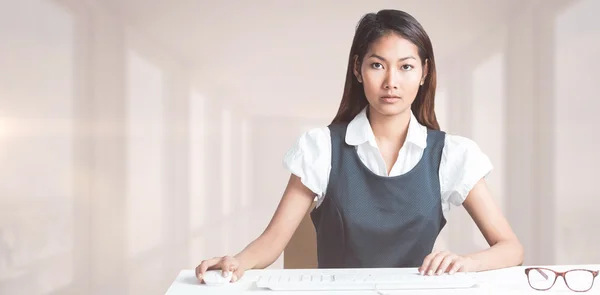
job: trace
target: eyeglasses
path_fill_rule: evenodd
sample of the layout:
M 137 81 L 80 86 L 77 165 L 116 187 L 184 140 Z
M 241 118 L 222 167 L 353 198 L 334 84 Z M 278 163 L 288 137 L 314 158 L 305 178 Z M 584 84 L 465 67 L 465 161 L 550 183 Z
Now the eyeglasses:
M 531 267 L 533 268 L 526 268 L 525 273 L 527 277 L 529 285 L 535 290 L 544 291 L 551 289 L 554 285 L 558 277 L 562 277 L 566 285 L 571 291 L 580 292 L 584 292 L 589 291 L 592 287 L 595 279 L 598 275 L 600 271 L 595 271 L 584 269 L 574 269 L 563 272 L 559 272 L 545 268 Z

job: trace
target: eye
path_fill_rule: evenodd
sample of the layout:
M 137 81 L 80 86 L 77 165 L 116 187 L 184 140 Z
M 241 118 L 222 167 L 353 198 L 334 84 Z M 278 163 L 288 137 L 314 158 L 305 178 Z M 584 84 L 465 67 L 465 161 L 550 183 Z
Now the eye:
M 371 64 L 372 68 L 376 69 L 380 69 L 384 67 L 383 66 L 381 63 L 373 63 Z
M 412 65 L 406 64 L 401 67 L 401 68 L 406 71 L 409 71 L 413 69 L 414 67 Z

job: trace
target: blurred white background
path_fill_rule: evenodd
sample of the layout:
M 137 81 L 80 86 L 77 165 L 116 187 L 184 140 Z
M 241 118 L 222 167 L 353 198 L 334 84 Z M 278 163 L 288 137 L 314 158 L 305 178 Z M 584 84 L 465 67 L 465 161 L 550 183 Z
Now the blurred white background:
M 163 294 L 181 269 L 195 267 L 202 259 L 236 253 L 265 229 L 290 176 L 281 163 L 285 152 L 305 130 L 328 124 L 336 113 L 341 96 L 353 31 L 362 14 L 385 8 L 403 9 L 416 17 L 431 35 L 438 64 L 437 112 L 443 130 L 474 139 L 496 166 L 488 181 L 494 194 L 526 249 L 525 264 L 559 264 L 600 263 L 600 194 L 595 183 L 600 165 L 598 127 L 600 80 L 600 0 L 316 1 L 69 0 L 0 0 L 0 294 Z M 448 216 L 449 221 L 438 244 L 461 254 L 488 246 L 462 207 L 452 209 Z M 284 267 L 281 258 L 271 268 Z

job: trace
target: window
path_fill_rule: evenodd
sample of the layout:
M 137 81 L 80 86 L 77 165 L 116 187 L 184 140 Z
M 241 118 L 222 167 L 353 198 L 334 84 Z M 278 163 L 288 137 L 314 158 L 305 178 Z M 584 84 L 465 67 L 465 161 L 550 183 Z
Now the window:
M 560 13 L 555 21 L 554 85 L 547 85 L 554 88 L 556 99 L 554 109 L 556 131 L 554 139 L 555 155 L 556 227 L 556 264 L 576 264 L 600 260 L 600 253 L 597 249 L 600 239 L 597 234 L 600 224 L 597 214 L 600 203 L 600 196 L 596 186 L 598 171 L 600 164 L 600 142 L 596 137 L 598 122 L 597 118 L 600 112 L 600 102 L 598 98 L 600 87 L 598 80 L 600 76 L 600 63 L 597 58 L 600 48 L 600 21 L 595 12 L 600 11 L 600 2 L 592 0 L 578 1 Z
M 129 51 L 127 57 L 126 130 L 127 144 L 126 142 L 127 188 L 126 216 L 127 224 L 127 243 L 129 256 L 135 256 L 152 249 L 160 245 L 162 237 L 163 214 L 162 209 L 163 202 L 164 144 L 163 136 L 164 130 L 163 79 L 161 69 L 148 61 L 134 51 Z

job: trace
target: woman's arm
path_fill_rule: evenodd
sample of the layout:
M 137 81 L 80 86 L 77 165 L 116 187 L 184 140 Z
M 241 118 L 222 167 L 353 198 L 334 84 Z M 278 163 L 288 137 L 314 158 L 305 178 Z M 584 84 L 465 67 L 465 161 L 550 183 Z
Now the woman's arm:
M 316 195 L 301 182 L 300 178 L 292 174 L 281 200 L 270 222 L 262 234 L 239 253 L 235 257 L 244 269 L 265 268 L 275 262 L 275 261 L 283 251 L 311 205 Z
M 424 274 L 438 274 L 446 272 L 453 273 L 457 271 L 467 271 L 469 272 L 490 270 L 520 265 L 523 263 L 524 255 L 523 247 L 514 233 L 500 209 L 494 201 L 484 179 L 481 179 L 471 190 L 463 203 L 463 205 L 474 221 L 490 246 L 488 249 L 478 252 L 463 256 L 459 256 L 446 251 L 436 252 L 432 253 L 426 257 L 419 271 Z
M 521 265 L 524 259 L 524 249 L 500 209 L 494 201 L 486 183 L 483 178 L 472 189 L 465 200 L 463 205 L 478 227 L 491 248 L 465 256 L 471 258 L 475 264 L 475 271 L 482 271 Z

